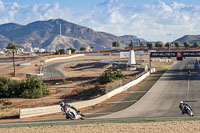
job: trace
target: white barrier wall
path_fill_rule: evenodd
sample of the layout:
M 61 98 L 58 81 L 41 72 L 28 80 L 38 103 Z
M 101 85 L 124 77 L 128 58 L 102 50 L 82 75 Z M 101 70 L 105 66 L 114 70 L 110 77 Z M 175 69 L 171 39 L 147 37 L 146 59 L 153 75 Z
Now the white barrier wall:
M 129 88 L 135 85 L 144 79 L 152 73 L 155 72 L 155 68 L 151 70 L 135 80 L 132 81 L 123 86 L 120 87 L 102 96 L 95 99 L 83 101 L 82 102 L 68 103 L 78 109 L 79 109 L 95 105 L 104 101 L 122 92 L 127 90 Z M 55 113 L 61 112 L 60 107 L 59 105 L 55 105 L 53 106 L 48 106 L 42 107 L 30 108 L 20 109 L 20 118 L 23 118 L 37 116 L 45 115 Z
M 81 56 L 85 56 L 85 54 L 77 54 L 75 55 L 74 55 L 66 57 L 59 57 L 48 59 L 44 61 L 46 63 L 51 61 L 64 59 L 68 59 Z

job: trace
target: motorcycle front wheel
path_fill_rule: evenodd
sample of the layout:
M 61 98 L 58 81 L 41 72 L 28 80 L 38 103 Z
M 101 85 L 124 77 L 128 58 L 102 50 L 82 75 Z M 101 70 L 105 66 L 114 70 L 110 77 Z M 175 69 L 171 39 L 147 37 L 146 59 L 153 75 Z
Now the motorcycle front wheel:
M 188 109 L 187 110 L 187 114 L 191 117 L 193 117 L 193 113 L 192 110 Z

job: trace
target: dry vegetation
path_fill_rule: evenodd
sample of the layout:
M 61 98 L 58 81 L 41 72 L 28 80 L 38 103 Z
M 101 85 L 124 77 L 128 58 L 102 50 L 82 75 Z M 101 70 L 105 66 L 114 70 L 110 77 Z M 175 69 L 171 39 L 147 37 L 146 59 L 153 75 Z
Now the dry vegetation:
M 77 100 L 84 100 L 97 97 L 98 96 L 103 94 L 104 92 L 104 87 L 100 86 L 97 84 L 86 83 L 89 81 L 94 80 L 106 69 L 112 66 L 111 65 L 101 64 L 97 63 L 99 62 L 92 61 L 88 62 L 87 60 L 86 62 L 82 61 L 82 62 L 70 64 L 71 65 L 65 65 L 63 68 L 64 71 L 70 75 L 70 77 L 66 79 L 67 83 L 65 84 L 60 84 L 56 85 L 54 81 L 53 84 L 50 84 L 49 89 L 51 90 L 52 94 L 49 96 L 44 98 L 44 105 L 51 105 L 60 102 L 64 97 L 68 101 L 75 98 Z M 18 108 L 18 107 L 35 107 L 40 105 L 40 99 L 24 99 L 15 98 L 11 99 L 8 99 L 12 101 L 14 106 Z M 28 67 L 18 68 L 17 71 L 17 75 L 20 75 L 21 71 L 24 74 L 29 71 L 33 71 L 33 70 L 37 72 L 38 68 L 34 66 L 30 67 L 29 65 Z M 111 58 L 108 60 L 113 60 L 117 61 L 120 57 L 112 56 L 104 57 L 100 56 L 102 57 L 92 57 L 93 58 L 99 58 L 106 59 Z M 1 111 L 4 115 L 5 116 L 10 116 L 14 114 L 18 114 L 18 109 L 17 110 L 16 108 L 15 113 L 10 113 L 9 111 L 5 111 L 1 110 Z M 35 59 L 30 63 L 33 64 L 38 62 L 42 59 Z M 131 73 L 127 71 L 125 75 L 130 75 Z M 7 66 L 12 66 L 12 64 L 8 62 Z M 46 58 L 50 58 L 48 57 L 42 57 L 43 61 Z M 99 88 L 99 91 L 92 91 L 97 89 L 94 88 Z M 95 94 L 96 95 L 86 95 L 85 97 L 85 94 Z M 83 58 L 90 59 L 91 57 L 86 57 Z M 136 59 L 142 58 L 141 56 L 135 58 L 138 58 Z M 82 59 L 82 57 L 78 57 L 77 59 Z M 13 69 L 9 69 L 10 72 Z M 89 93 L 88 92 L 87 90 L 90 90 Z M 135 73 L 134 71 L 131 72 Z
M 9 107 L 10 108 L 6 108 L 0 109 L 0 118 L 3 119 L 1 118 L 5 119 L 9 117 L 10 116 L 17 116 L 19 113 L 19 108 Z
M 79 133 L 77 132 L 86 133 L 199 133 L 200 129 L 200 121 L 187 121 L 177 122 L 173 121 L 175 122 L 159 122 L 139 123 L 112 123 L 92 124 L 72 125 L 47 126 L 33 127 L 28 127 L 8 128 L 2 128 L 1 127 L 0 132 L 9 133 L 15 132 L 16 133 L 47 133 L 45 132 L 52 133 L 66 133 L 64 132 L 71 133 Z

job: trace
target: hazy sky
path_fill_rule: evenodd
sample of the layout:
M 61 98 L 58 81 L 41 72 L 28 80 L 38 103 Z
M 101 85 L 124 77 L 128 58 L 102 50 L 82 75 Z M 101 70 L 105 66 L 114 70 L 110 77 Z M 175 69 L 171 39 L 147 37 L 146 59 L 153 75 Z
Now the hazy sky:
M 135 35 L 139 37 L 143 38 L 149 41 L 156 41 L 160 40 L 165 42 L 168 41 L 172 41 L 186 34 L 195 35 L 199 34 L 200 28 L 200 0 L 0 0 L 0 24 L 8 23 L 13 22 L 21 24 L 26 24 L 34 21 L 61 18 L 71 22 L 91 28 L 97 31 L 102 31 L 110 33 L 117 35 Z

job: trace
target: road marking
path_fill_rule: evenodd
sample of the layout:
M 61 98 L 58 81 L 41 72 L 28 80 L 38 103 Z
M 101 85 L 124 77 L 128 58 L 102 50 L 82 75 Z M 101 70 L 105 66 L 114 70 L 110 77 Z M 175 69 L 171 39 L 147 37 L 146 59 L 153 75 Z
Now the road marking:
M 128 92 L 123 92 L 126 93 L 144 93 L 148 91 L 126 91 Z
M 132 100 L 130 101 L 122 101 L 110 102 L 106 103 L 108 104 L 121 103 L 122 103 L 135 102 L 139 100 Z
M 114 112 L 105 112 L 99 113 L 101 112 L 97 112 L 95 113 L 84 113 L 84 115 L 88 115 L 97 114 L 110 114 Z

